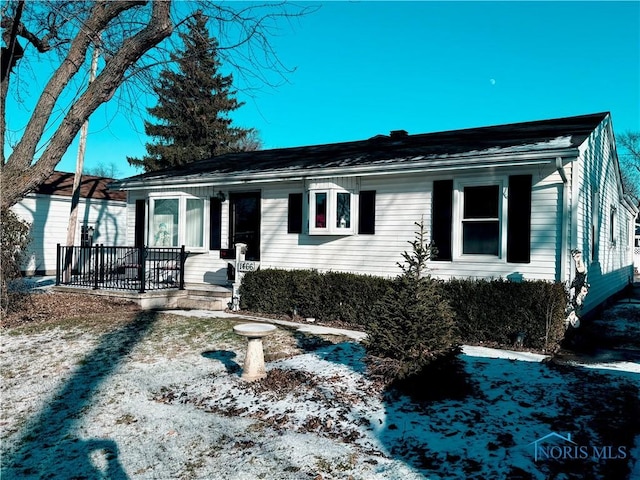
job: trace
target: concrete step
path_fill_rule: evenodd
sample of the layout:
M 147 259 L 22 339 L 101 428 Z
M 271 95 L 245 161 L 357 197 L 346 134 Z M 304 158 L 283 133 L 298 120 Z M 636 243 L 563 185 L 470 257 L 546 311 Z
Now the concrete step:
M 228 308 L 231 297 L 227 299 L 221 298 L 213 298 L 208 299 L 204 298 L 184 297 L 177 300 L 176 305 L 177 309 L 194 309 L 199 310 L 222 311 Z
M 232 289 L 223 286 L 201 285 L 193 286 L 189 284 L 186 288 L 187 296 L 177 299 L 176 307 L 180 309 L 193 309 L 217 311 L 223 311 L 228 307 L 232 297 Z
M 218 297 L 223 296 L 232 295 L 232 288 L 230 287 L 219 285 L 188 284 L 186 284 L 185 289 L 189 295 L 198 296 L 207 296 Z

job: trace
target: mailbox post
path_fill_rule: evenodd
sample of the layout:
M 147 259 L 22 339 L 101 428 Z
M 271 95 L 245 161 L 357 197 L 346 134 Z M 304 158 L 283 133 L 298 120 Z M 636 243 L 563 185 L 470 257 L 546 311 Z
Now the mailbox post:
M 232 289 L 232 310 L 237 312 L 240 308 L 239 305 L 239 301 L 240 297 L 239 290 L 244 272 L 241 266 L 245 261 L 247 245 L 243 243 L 236 243 L 235 246 L 235 276 Z

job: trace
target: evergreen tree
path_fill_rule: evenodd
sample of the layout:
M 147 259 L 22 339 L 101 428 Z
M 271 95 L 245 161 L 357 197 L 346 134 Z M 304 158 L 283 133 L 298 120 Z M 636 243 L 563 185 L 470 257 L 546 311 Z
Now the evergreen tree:
M 410 241 L 412 252 L 403 252 L 404 264 L 398 263 L 403 273 L 393 281 L 388 290 L 372 307 L 371 320 L 367 326 L 367 337 L 363 344 L 371 356 L 376 357 L 371 366 L 373 372 L 393 380 L 403 380 L 417 375 L 435 361 L 446 358 L 453 359 L 457 351 L 457 335 L 454 312 L 445 298 L 441 281 L 431 278 L 427 272 L 427 263 L 436 248 L 427 241 L 424 223 L 422 218 L 416 225 L 415 241 Z
M 159 99 L 157 105 L 148 109 L 149 114 L 158 119 L 158 123 L 145 122 L 145 133 L 155 139 L 154 143 L 146 143 L 147 154 L 141 159 L 127 157 L 130 165 L 143 167 L 147 172 L 184 164 L 230 152 L 246 150 L 247 137 L 255 134 L 255 130 L 234 127 L 228 114 L 243 105 L 234 98 L 236 91 L 231 90 L 233 80 L 232 75 L 225 76 L 219 73 L 220 64 L 217 53 L 218 44 L 215 38 L 209 36 L 206 24 L 208 18 L 198 11 L 190 21 L 188 33 L 180 35 L 185 50 L 174 52 L 170 57 L 178 69 L 166 69 L 161 72 L 158 84 L 154 89 Z

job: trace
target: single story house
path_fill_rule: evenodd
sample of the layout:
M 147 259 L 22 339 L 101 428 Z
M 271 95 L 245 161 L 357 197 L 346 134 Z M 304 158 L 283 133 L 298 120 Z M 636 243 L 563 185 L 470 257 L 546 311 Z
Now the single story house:
M 226 285 L 235 243 L 247 244 L 246 257 L 255 267 L 349 272 L 392 277 L 401 273 L 397 264 L 415 236 L 417 222 L 423 222 L 439 254 L 431 263 L 431 274 L 436 277 L 538 279 L 571 283 L 577 276 L 574 256 L 578 249 L 588 270 L 589 294 L 584 305 L 586 311 L 626 286 L 633 273 L 634 220 L 639 210 L 622 188 L 611 117 L 608 112 L 564 118 L 414 135 L 401 130 L 359 141 L 229 154 L 119 181 L 117 187 L 127 191 L 127 241 L 138 246 L 183 245 L 190 252 L 185 266 L 186 284 Z
M 27 275 L 54 275 L 56 271 L 57 244 L 66 245 L 73 188 L 74 174 L 70 173 L 55 171 L 44 183 L 11 208 L 21 219 L 31 224 L 30 231 L 31 240 L 26 253 L 23 269 Z M 83 175 L 80 186 L 80 196 L 74 245 L 103 244 L 117 246 L 126 246 L 127 205 L 125 192 L 110 189 L 111 178 Z

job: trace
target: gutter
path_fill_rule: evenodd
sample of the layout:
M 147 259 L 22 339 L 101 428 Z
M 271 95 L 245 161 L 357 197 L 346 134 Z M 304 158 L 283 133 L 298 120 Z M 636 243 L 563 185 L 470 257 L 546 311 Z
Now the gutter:
M 560 266 L 560 270 L 559 274 L 561 283 L 565 281 L 567 273 L 567 257 L 569 248 L 568 244 L 569 218 L 569 211 L 568 192 L 569 188 L 567 175 L 564 169 L 562 157 L 559 156 L 555 158 L 555 166 L 563 182 L 562 195 L 561 202 L 562 200 L 561 237 Z

